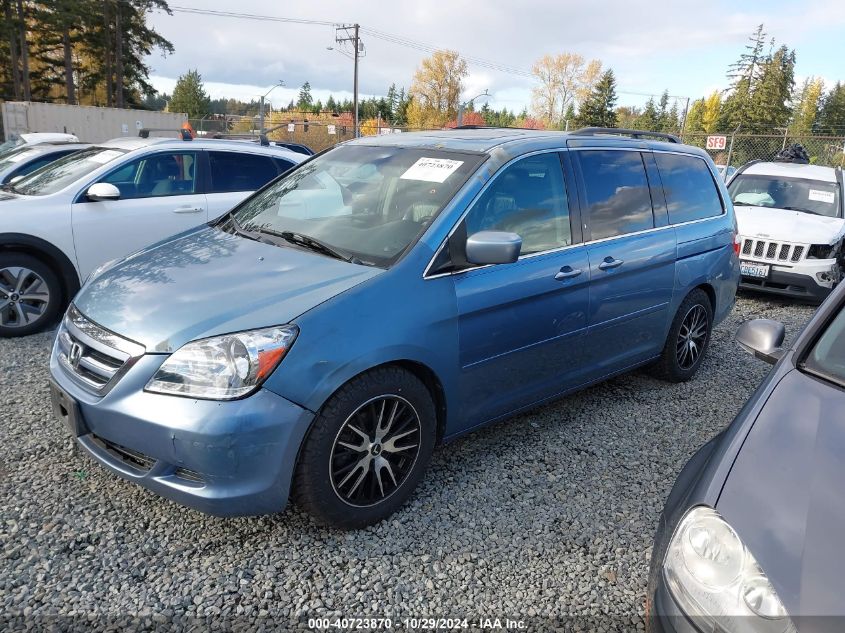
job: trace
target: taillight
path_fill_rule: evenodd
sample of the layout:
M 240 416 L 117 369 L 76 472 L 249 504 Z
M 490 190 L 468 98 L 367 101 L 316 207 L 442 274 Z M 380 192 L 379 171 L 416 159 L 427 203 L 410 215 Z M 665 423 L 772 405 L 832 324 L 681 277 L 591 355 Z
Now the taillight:
M 741 242 L 741 238 L 739 234 L 735 234 L 734 237 L 734 242 L 733 247 L 736 255 L 740 255 Z

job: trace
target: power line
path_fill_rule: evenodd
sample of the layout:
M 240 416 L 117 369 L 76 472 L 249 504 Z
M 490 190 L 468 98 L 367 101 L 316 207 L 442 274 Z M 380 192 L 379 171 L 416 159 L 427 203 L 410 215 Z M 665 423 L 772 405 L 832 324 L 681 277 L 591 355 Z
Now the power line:
M 321 20 L 313 20 L 223 11 L 171 5 L 171 11 L 191 14 L 275 22 L 336 27 L 346 26 L 346 23 Z M 360 31 L 374 38 L 408 48 L 431 54 L 441 50 L 446 50 L 451 47 L 438 46 L 369 27 L 361 26 Z M 473 56 L 465 55 L 459 53 L 462 58 L 474 66 L 525 78 L 534 78 L 534 74 L 528 70 L 515 67 L 499 62 Z M 662 93 L 651 93 L 616 89 L 617 94 L 632 96 L 654 97 L 661 96 Z M 679 95 L 668 95 L 674 99 L 686 99 L 690 97 Z
M 171 5 L 170 9 L 175 12 L 221 17 L 225 17 L 263 21 L 269 21 L 299 24 L 329 26 L 337 26 L 337 22 L 284 17 L 253 14 L 205 9 L 200 9 L 192 7 L 177 6 Z

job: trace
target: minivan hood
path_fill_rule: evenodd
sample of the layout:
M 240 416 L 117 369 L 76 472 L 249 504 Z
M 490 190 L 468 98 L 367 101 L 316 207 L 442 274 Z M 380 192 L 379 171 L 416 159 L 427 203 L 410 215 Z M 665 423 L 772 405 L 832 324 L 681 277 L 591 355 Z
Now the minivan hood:
M 760 238 L 769 240 L 803 244 L 832 244 L 845 234 L 845 220 L 802 212 L 766 207 L 735 205 L 739 234 L 744 237 Z
M 144 345 L 148 352 L 165 353 L 174 351 L 190 340 L 226 333 L 287 323 L 317 305 L 380 273 L 382 269 L 349 263 L 295 248 L 281 247 L 258 242 L 211 227 L 205 227 L 141 251 L 108 268 L 84 286 L 74 300 L 75 305 L 88 318 L 110 330 Z
M 734 463 L 717 504 L 717 509 L 735 530 L 768 576 L 791 616 L 845 615 L 843 596 L 845 559 L 842 537 L 845 521 L 845 418 L 842 405 L 845 395 L 838 389 L 797 370 L 791 370 L 779 382 L 755 421 Z M 831 622 L 840 631 L 841 621 Z

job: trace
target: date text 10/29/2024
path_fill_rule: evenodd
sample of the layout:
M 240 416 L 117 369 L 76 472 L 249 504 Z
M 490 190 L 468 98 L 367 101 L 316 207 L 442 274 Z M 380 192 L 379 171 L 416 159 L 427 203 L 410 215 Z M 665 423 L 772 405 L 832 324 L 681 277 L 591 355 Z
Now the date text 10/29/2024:
M 343 631 L 366 630 L 392 630 L 396 629 L 414 631 L 483 630 L 518 631 L 527 629 L 527 625 L 523 620 L 504 618 L 426 618 L 403 617 L 394 619 L 388 618 L 308 618 L 308 628 L 312 630 L 339 630 Z

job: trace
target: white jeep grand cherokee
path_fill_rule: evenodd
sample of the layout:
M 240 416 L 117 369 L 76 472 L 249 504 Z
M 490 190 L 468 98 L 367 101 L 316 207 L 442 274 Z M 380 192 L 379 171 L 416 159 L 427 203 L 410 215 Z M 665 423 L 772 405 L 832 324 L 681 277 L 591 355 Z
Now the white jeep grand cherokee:
M 818 301 L 823 300 L 843 277 L 845 224 L 845 210 L 843 198 L 843 174 L 842 169 L 790 162 L 751 162 L 736 172 L 727 185 L 735 207 L 740 239 L 741 287 L 792 297 Z

